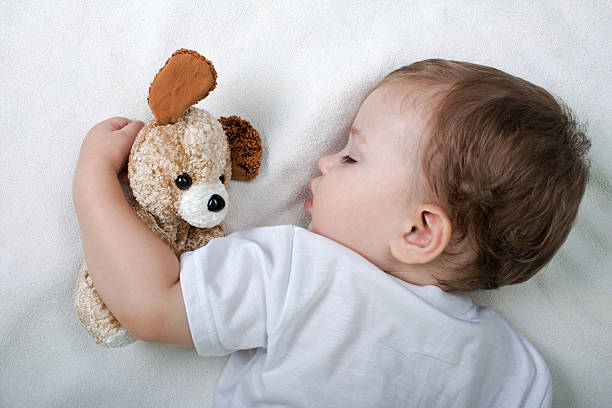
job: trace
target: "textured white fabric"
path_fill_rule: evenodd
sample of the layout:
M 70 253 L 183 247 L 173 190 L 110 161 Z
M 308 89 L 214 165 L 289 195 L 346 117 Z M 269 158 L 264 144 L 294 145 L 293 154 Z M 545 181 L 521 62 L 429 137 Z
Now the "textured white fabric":
M 551 382 L 548 368 L 536 349 L 491 308 L 476 306 L 467 295 L 446 293 L 436 286 L 415 286 L 387 274 L 355 252 L 331 240 L 297 226 L 281 225 L 240 231 L 211 241 L 207 246 L 181 255 L 180 275 L 185 306 L 195 346 L 200 356 L 222 356 L 233 352 L 219 380 L 215 402 L 216 408 L 231 407 L 447 407 L 551 407 Z
M 609 0 L 384 1 L 358 0 L 314 0 L 303 6 L 292 1 L 219 1 L 195 0 L 80 2 L 76 1 L 4 1 L 2 7 L 0 62 L 0 342 L 0 407 L 212 407 L 215 383 L 228 357 L 199 358 L 193 349 L 138 342 L 113 351 L 96 345 L 79 323 L 72 306 L 72 289 L 84 255 L 71 197 L 72 176 L 83 137 L 95 123 L 116 115 L 146 122 L 154 118 L 146 101 L 151 80 L 172 53 L 181 47 L 197 50 L 212 61 L 218 74 L 218 87 L 197 105 L 217 116 L 239 115 L 252 123 L 262 137 L 263 149 L 261 174 L 251 182 L 232 181 L 229 186 L 231 208 L 223 224 L 227 232 L 266 225 L 291 224 L 305 226 L 309 219 L 302 206 L 309 194 L 305 183 L 317 174 L 317 158 L 337 150 L 345 143 L 351 123 L 364 96 L 388 71 L 418 60 L 434 57 L 465 60 L 496 67 L 544 87 L 565 100 L 587 124 L 593 143 L 593 172 L 574 230 L 553 261 L 533 279 L 518 286 L 470 294 L 477 304 L 490 305 L 537 347 L 551 370 L 554 407 L 609 408 L 612 379 L 612 146 L 611 128 L 612 4 Z

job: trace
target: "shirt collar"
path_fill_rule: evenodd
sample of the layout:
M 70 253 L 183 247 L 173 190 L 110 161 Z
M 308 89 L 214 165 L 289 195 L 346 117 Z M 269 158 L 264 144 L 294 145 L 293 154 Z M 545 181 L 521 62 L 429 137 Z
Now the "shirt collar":
M 451 315 L 455 317 L 460 317 L 472 310 L 475 306 L 472 300 L 467 294 L 459 292 L 445 292 L 440 287 L 433 285 L 429 285 L 421 286 L 412 284 L 395 277 L 392 277 L 395 279 L 415 295 L 424 301 L 447 314 Z

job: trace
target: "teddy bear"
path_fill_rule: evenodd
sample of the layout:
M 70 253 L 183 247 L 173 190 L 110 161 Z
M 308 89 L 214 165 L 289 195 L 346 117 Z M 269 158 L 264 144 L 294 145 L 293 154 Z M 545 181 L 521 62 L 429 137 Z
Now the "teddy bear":
M 228 188 L 231 180 L 253 180 L 258 174 L 262 149 L 259 135 L 249 122 L 237 116 L 221 117 L 217 120 L 209 111 L 192 106 L 206 97 L 216 86 L 217 73 L 212 63 L 195 51 L 182 48 L 173 53 L 156 75 L 149 88 L 148 103 L 155 118 L 147 123 L 139 132 L 130 151 L 127 167 L 129 187 L 123 190 L 126 199 L 140 220 L 172 249 L 177 258 L 183 253 L 206 245 L 211 239 L 226 235 L 221 224 L 227 214 L 229 203 Z M 97 343 L 109 347 L 120 347 L 131 343 L 137 339 L 124 329 L 97 293 L 86 265 L 83 261 L 74 289 L 74 306 L 80 321 Z

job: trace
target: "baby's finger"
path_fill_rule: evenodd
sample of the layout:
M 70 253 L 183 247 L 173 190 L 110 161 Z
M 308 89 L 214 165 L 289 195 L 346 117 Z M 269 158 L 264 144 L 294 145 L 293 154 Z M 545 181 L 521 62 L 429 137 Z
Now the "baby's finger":
M 119 131 L 124 134 L 133 141 L 142 127 L 144 126 L 144 122 L 140 121 L 133 121 L 131 122 L 121 129 Z
M 105 120 L 101 122 L 97 125 L 95 126 L 99 126 L 105 129 L 113 131 L 122 129 L 123 128 L 131 122 L 132 121 L 124 117 L 112 117 L 110 118 Z

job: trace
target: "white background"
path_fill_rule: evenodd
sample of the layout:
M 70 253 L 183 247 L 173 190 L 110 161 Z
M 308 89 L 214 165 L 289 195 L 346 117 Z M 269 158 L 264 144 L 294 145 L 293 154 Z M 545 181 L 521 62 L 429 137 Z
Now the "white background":
M 137 342 L 120 350 L 98 347 L 81 326 L 72 307 L 72 290 L 83 256 L 78 225 L 71 198 L 72 177 L 82 139 L 91 126 L 114 115 L 147 122 L 153 118 L 147 103 L 149 84 L 165 62 L 179 47 L 196 50 L 212 61 L 219 75 L 217 88 L 197 105 L 219 117 L 235 114 L 250 121 L 260 133 L 264 148 L 260 176 L 252 182 L 231 182 L 232 208 L 224 226 L 228 232 L 249 227 L 290 223 L 305 226 L 309 219 L 302 206 L 308 195 L 306 184 L 317 173 L 316 160 L 323 154 L 333 152 L 345 143 L 348 129 L 364 97 L 379 80 L 393 69 L 424 58 L 439 57 L 491 65 L 541 86 L 566 102 L 586 125 L 593 144 L 591 180 L 574 229 L 561 251 L 541 273 L 525 284 L 473 295 L 477 302 L 493 306 L 537 347 L 552 371 L 554 407 L 609 407 L 612 384 L 612 243 L 612 141 L 610 137 L 612 38 L 612 7 L 608 1 L 421 1 L 405 2 L 347 0 L 304 3 L 280 1 L 243 2 L 165 1 L 156 5 L 143 2 L 4 2 L 0 30 L 0 270 L 0 407 L 178 407 L 211 406 L 215 383 L 226 359 L 200 359 L 192 349 Z

